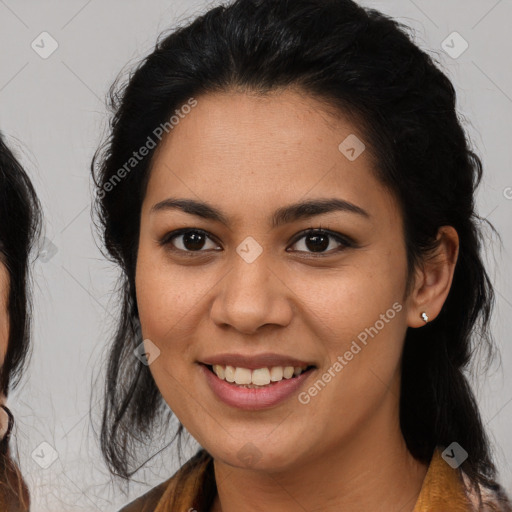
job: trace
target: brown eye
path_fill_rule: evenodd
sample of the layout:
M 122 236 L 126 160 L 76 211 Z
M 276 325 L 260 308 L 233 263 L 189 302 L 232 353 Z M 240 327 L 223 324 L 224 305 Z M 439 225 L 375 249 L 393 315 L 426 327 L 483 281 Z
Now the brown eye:
M 354 246 L 353 242 L 338 234 L 320 229 L 309 229 L 296 240 L 293 245 L 298 244 L 298 241 L 303 240 L 302 245 L 305 249 L 298 249 L 298 252 L 309 252 L 314 253 L 337 252 L 345 248 Z
M 172 250 L 187 252 L 204 252 L 205 246 L 210 238 L 204 231 L 195 229 L 184 229 L 167 234 L 161 242 L 161 245 L 170 246 Z M 206 247 L 207 250 L 217 247 L 214 243 L 213 247 Z

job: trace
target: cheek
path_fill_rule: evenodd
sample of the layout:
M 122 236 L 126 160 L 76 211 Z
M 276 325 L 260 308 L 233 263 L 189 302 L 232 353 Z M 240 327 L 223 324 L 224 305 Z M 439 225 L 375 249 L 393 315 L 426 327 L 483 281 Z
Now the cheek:
M 405 269 L 398 258 L 393 261 L 382 257 L 368 258 L 367 264 L 349 265 L 332 272 L 297 280 L 291 287 L 303 301 L 305 306 L 303 319 L 309 318 L 314 337 L 320 340 L 328 360 L 318 378 L 329 383 L 324 387 L 330 390 L 324 393 L 322 382 L 316 387 L 322 391 L 311 389 L 316 398 L 318 410 L 322 410 L 321 403 L 330 411 L 332 402 L 345 405 L 332 414 L 339 421 L 347 421 L 343 418 L 349 408 L 357 416 L 365 415 L 380 401 L 387 388 L 396 378 L 399 367 L 404 336 L 407 327 L 404 305 L 401 301 L 405 279 Z
M 144 339 L 150 339 L 161 351 L 161 360 L 167 361 L 166 366 L 188 356 L 188 348 L 197 326 L 197 316 L 208 290 L 214 285 L 215 281 L 205 270 L 190 267 L 186 268 L 170 263 L 159 250 L 151 250 L 141 247 L 139 251 L 135 280 L 137 303 L 142 332 Z
M 187 333 L 191 323 L 195 323 L 195 319 L 204 299 L 208 286 L 201 281 L 191 277 L 187 279 L 175 272 L 169 271 L 164 274 L 155 268 L 140 272 L 137 287 L 137 304 L 144 337 L 152 337 L 162 342 L 172 339 L 179 339 Z
M 327 340 L 336 347 L 338 341 L 342 349 L 344 344 L 366 328 L 371 326 L 397 302 L 401 301 L 405 280 L 400 265 L 392 265 L 383 258 L 373 260 L 369 257 L 366 263 L 349 263 L 336 269 L 321 269 L 321 272 L 309 270 L 300 273 L 290 272 L 282 277 L 294 294 L 302 308 L 302 312 L 297 313 L 302 316 L 302 321 L 314 322 L 313 330 L 322 332 L 322 339 Z M 395 318 L 395 309 L 389 314 Z
M 154 345 L 158 350 L 158 357 L 148 366 L 157 387 L 165 400 L 174 412 L 181 411 L 183 405 L 179 397 L 184 396 L 183 389 L 186 376 L 182 372 L 184 365 L 181 358 L 187 353 L 184 349 L 186 345 L 178 331 L 184 327 L 183 318 L 186 300 L 181 290 L 187 290 L 177 281 L 178 274 L 168 269 L 164 271 L 161 266 L 149 252 L 141 248 L 138 256 L 135 281 L 137 304 L 143 339 L 146 343 L 146 350 L 155 351 Z M 152 345 L 147 345 L 149 339 Z
M 180 292 L 183 288 L 176 281 L 177 275 L 169 268 L 164 267 L 159 251 L 151 247 L 150 242 L 143 237 L 139 245 L 135 278 L 137 305 L 144 338 L 160 340 L 172 324 L 174 319 L 179 316 L 179 309 L 183 299 Z

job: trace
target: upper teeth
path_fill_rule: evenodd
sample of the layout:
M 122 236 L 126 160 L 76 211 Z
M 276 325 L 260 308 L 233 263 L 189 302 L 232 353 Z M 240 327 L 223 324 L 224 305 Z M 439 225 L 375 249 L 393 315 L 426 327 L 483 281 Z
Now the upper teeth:
M 301 374 L 307 368 L 288 366 L 285 367 L 279 366 L 268 368 L 261 368 L 253 370 L 245 368 L 229 366 L 213 365 L 213 370 L 218 377 L 223 380 L 240 385 L 267 385 L 271 382 L 281 381 L 283 378 L 288 379 Z

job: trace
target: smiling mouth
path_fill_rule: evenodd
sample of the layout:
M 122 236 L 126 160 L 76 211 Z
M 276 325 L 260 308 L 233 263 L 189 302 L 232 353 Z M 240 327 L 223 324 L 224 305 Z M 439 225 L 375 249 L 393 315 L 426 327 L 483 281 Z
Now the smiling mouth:
M 249 388 L 261 388 L 270 387 L 279 383 L 285 380 L 295 379 L 301 375 L 306 373 L 316 368 L 314 365 L 293 367 L 294 366 L 282 366 L 266 367 L 252 370 L 246 368 L 221 365 L 213 365 L 203 364 L 207 369 L 221 380 L 238 387 Z

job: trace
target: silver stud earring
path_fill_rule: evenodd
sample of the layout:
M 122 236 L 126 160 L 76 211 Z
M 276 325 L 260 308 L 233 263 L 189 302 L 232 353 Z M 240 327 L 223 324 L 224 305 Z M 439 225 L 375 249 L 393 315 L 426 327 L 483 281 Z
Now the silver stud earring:
M 426 312 L 422 312 L 421 314 L 421 318 L 426 322 L 424 323 L 427 323 L 429 319 L 428 314 L 427 316 Z

